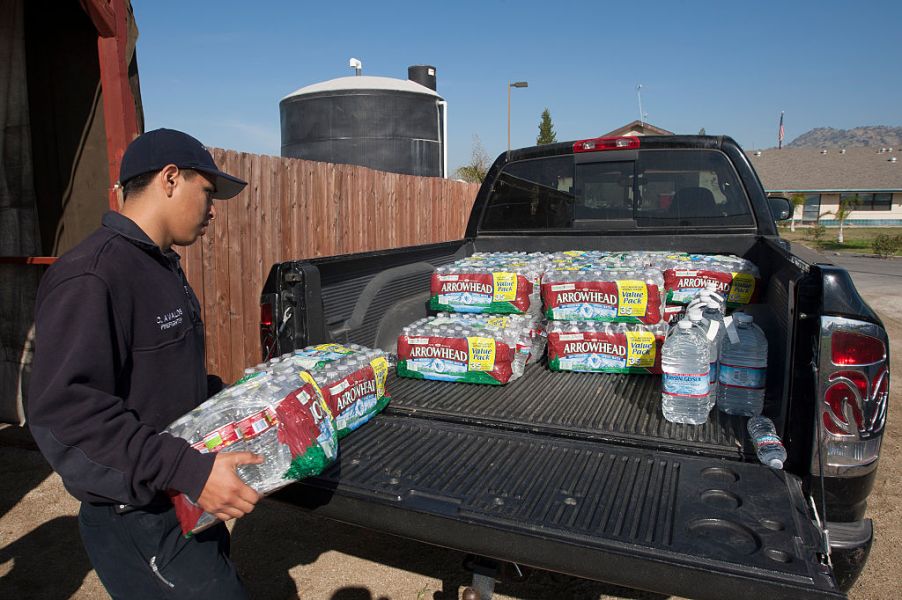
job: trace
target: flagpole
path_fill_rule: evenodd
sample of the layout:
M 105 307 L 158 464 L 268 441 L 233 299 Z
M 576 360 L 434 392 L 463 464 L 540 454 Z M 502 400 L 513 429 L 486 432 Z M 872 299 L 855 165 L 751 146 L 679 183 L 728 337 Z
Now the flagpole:
M 783 123 L 784 111 L 781 111 L 779 126 L 778 137 L 778 149 L 782 149 L 782 144 L 784 137 L 784 127 Z

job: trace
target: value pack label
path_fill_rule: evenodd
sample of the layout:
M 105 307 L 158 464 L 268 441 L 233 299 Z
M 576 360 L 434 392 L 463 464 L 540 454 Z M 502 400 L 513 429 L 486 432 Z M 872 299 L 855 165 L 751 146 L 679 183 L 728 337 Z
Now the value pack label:
M 730 273 L 717 271 L 681 269 L 677 268 L 664 270 L 664 281 L 666 302 L 676 304 L 687 304 L 711 283 L 715 285 L 717 293 L 725 297 L 728 305 L 734 307 L 756 302 L 760 282 L 751 273 Z
M 652 324 L 659 323 L 662 317 L 660 292 L 658 286 L 637 280 L 621 280 L 617 281 L 583 281 L 542 284 L 542 296 L 548 318 L 556 320 L 582 320 Z
M 638 373 L 661 374 L 661 348 L 664 338 L 648 331 L 630 331 L 616 333 L 594 332 L 568 333 L 549 333 L 548 338 L 548 352 L 549 368 L 554 371 L 598 372 L 607 373 Z
M 461 338 L 434 336 L 422 337 L 401 335 L 398 340 L 398 362 L 397 371 L 399 376 L 433 380 L 497 385 L 507 383 L 512 375 L 513 349 L 506 344 L 489 337 L 475 337 Z
M 525 313 L 529 308 L 529 296 L 533 290 L 532 282 L 523 276 L 512 272 L 494 272 L 490 273 L 432 274 L 430 307 L 437 311 L 483 313 L 518 314 Z

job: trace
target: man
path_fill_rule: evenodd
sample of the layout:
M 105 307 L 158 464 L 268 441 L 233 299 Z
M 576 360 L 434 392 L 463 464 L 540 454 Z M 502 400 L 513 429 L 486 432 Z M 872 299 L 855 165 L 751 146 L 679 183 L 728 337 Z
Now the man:
M 179 131 L 160 129 L 143 134 L 128 146 L 121 163 L 120 180 L 124 195 L 123 211 L 106 213 L 100 228 L 52 265 L 41 280 L 35 310 L 36 342 L 27 416 L 34 439 L 71 494 L 82 501 L 79 524 L 85 548 L 100 579 L 113 598 L 246 599 L 245 591 L 228 556 L 229 534 L 223 522 L 189 539 L 182 536 L 167 492 L 183 492 L 221 520 L 240 517 L 252 511 L 260 496 L 236 476 L 239 464 L 259 464 L 264 458 L 247 452 L 200 454 L 183 440 L 160 432 L 171 422 L 204 401 L 216 389 L 208 389 L 201 309 L 171 247 L 193 244 L 215 216 L 212 199 L 230 199 L 242 190 L 247 183 L 219 170 L 201 142 Z

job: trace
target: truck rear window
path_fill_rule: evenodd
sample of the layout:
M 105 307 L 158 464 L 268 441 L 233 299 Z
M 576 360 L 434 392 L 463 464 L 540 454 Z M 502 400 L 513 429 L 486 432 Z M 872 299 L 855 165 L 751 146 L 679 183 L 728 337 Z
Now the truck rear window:
M 685 149 L 640 150 L 635 160 L 612 160 L 613 154 L 598 154 L 600 160 L 592 162 L 576 161 L 573 155 L 554 156 L 513 162 L 505 166 L 495 183 L 484 213 L 481 226 L 483 230 L 556 229 L 594 229 L 689 226 L 696 227 L 754 226 L 748 198 L 730 162 L 724 154 L 715 150 Z

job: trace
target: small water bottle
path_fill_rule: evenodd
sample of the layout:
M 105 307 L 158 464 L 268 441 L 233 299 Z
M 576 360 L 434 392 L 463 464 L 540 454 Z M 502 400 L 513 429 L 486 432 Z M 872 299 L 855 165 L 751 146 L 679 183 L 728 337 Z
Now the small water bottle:
M 694 324 L 687 319 L 679 322 L 675 332 L 666 339 L 662 348 L 662 368 L 663 374 L 662 411 L 666 419 L 671 422 L 699 425 L 707 421 L 710 409 L 709 402 L 709 353 L 708 342 Z
M 728 338 L 722 342 L 719 368 L 717 396 L 717 405 L 720 410 L 728 414 L 752 417 L 761 414 L 763 407 L 766 378 L 767 356 L 768 345 L 766 337 L 760 328 L 754 324 L 752 316 L 741 312 L 734 315 L 737 324 L 738 344 L 732 344 Z
M 769 418 L 759 415 L 749 419 L 747 427 L 758 456 L 761 463 L 776 469 L 782 469 L 787 455 L 785 448 L 780 438 L 777 434 L 773 423 Z

